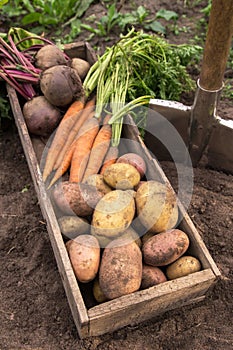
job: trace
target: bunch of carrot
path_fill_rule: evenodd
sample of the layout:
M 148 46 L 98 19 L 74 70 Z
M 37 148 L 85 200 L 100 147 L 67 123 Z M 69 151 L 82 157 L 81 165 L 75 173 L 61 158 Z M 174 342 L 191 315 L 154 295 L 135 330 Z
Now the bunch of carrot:
M 74 182 L 84 182 L 91 174 L 103 173 L 103 169 L 108 165 L 116 161 L 118 154 L 118 148 L 111 146 L 112 128 L 108 123 L 110 116 L 106 115 L 101 126 L 101 118 L 95 118 L 95 97 L 86 102 L 79 100 L 72 103 L 64 115 L 57 129 L 47 154 L 43 171 L 43 180 L 45 181 L 53 175 L 48 187 L 50 188 L 59 178 L 69 170 L 69 181 Z

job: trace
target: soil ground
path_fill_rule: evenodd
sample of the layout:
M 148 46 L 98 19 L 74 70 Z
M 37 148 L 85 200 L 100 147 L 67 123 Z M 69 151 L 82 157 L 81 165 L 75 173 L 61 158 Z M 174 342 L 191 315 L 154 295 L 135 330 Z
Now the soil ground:
M 77 333 L 51 247 L 44 220 L 42 216 L 25 157 L 15 125 L 10 125 L 1 133 L 0 150 L 1 154 L 0 177 L 1 222 L 0 233 L 0 350 L 91 350 L 97 349 L 108 350 L 120 349 L 135 350 L 171 350 L 177 349 L 188 350 L 229 350 L 233 348 L 232 306 L 233 292 L 233 282 L 232 269 L 233 261 L 232 250 L 233 214 L 232 210 L 233 196 L 233 176 L 228 174 L 199 166 L 194 171 L 194 186 L 192 198 L 188 211 L 220 271 L 222 276 L 204 301 L 171 311 L 134 327 L 128 326 L 118 331 L 101 336 L 80 340 Z M 199 9 L 195 11 L 183 6 L 183 1 L 148 1 L 146 5 L 152 13 L 163 7 L 187 16 L 181 18 L 183 25 L 194 26 L 200 16 Z M 173 164 L 169 162 L 162 162 L 163 169 L 175 188 L 176 185 L 176 172 Z M 232 115 L 232 106 L 228 100 L 221 100 L 219 112 L 229 119 Z M 179 34 L 179 40 L 186 42 L 194 32 Z M 99 38 L 93 45 L 106 45 Z M 170 33 L 169 40 L 177 42 L 177 38 Z M 125 2 L 125 11 L 129 10 L 131 3 Z M 88 12 L 97 13 L 96 8 L 91 7 Z M 135 1 L 136 6 L 141 2 Z

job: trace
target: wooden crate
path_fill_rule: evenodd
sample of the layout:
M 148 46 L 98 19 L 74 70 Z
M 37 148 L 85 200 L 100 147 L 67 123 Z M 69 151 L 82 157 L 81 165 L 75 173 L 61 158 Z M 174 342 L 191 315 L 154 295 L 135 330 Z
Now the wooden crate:
M 78 284 L 72 268 L 54 210 L 44 185 L 40 169 L 30 136 L 27 129 L 18 97 L 14 89 L 8 86 L 8 94 L 21 141 L 34 184 L 42 213 L 47 224 L 47 228 L 52 247 L 76 327 L 80 338 L 99 335 L 116 330 L 127 325 L 134 325 L 170 310 L 202 300 L 211 289 L 220 275 L 219 271 L 209 252 L 191 220 L 181 204 L 179 202 L 179 211 L 182 218 L 179 228 L 187 233 L 191 242 L 189 252 L 198 258 L 202 265 L 202 270 L 184 277 L 163 283 L 159 285 L 143 290 L 100 304 L 94 304 L 88 296 L 88 287 Z M 148 167 L 148 178 L 161 180 L 169 183 L 158 162 L 150 156 L 149 152 L 142 141 L 132 120 L 128 117 L 127 123 L 123 128 L 123 137 L 133 140 L 133 149 L 128 148 L 128 152 L 133 151 L 143 155 Z M 65 49 L 69 56 L 86 58 L 92 65 L 95 60 L 95 54 L 88 44 L 83 42 L 66 45 Z

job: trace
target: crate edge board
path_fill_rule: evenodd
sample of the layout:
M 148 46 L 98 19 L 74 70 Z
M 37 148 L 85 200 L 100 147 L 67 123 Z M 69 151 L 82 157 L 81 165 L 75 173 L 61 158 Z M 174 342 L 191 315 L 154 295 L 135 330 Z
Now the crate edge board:
M 74 319 L 79 321 L 77 324 L 78 332 L 81 334 L 85 332 L 84 328 L 88 328 L 89 319 L 87 314 L 87 310 L 82 298 L 82 296 L 75 278 L 63 239 L 49 198 L 47 195 L 42 178 L 41 172 L 35 154 L 24 120 L 15 90 L 11 86 L 7 85 L 7 91 L 14 117 L 21 141 L 31 175 L 42 213 L 47 225 L 47 229 L 54 254 L 56 259 L 57 265 L 63 284 L 65 291 L 69 295 L 68 299 Z
M 123 327 L 133 323 L 140 323 L 165 312 L 204 299 L 207 291 L 211 288 L 216 278 L 211 269 L 206 269 L 175 280 L 165 282 L 145 290 L 141 290 L 95 306 L 88 310 L 88 314 L 90 319 L 90 335 L 100 335 L 105 330 L 112 331 Z

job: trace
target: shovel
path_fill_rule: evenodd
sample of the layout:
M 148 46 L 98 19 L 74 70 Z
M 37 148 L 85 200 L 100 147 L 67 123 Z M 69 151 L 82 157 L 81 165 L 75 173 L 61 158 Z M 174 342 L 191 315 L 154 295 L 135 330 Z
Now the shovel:
M 217 108 L 222 89 L 224 85 L 223 81 L 233 33 L 233 0 L 213 0 L 211 10 L 200 76 L 197 82 L 197 88 L 193 105 L 188 107 L 179 102 L 154 99 L 150 100 L 150 108 L 161 114 L 164 117 L 174 126 L 183 139 L 188 149 L 194 167 L 198 165 L 204 154 L 206 159 L 206 165 L 232 173 L 233 173 L 233 120 L 223 120 L 217 114 Z M 149 135 L 145 135 L 145 142 L 151 145 L 153 143 L 151 151 L 161 160 L 166 160 L 170 158 L 163 146 L 155 141 L 151 142 Z M 147 125 L 147 130 L 151 130 L 152 125 Z M 154 123 L 150 117 L 150 123 Z

